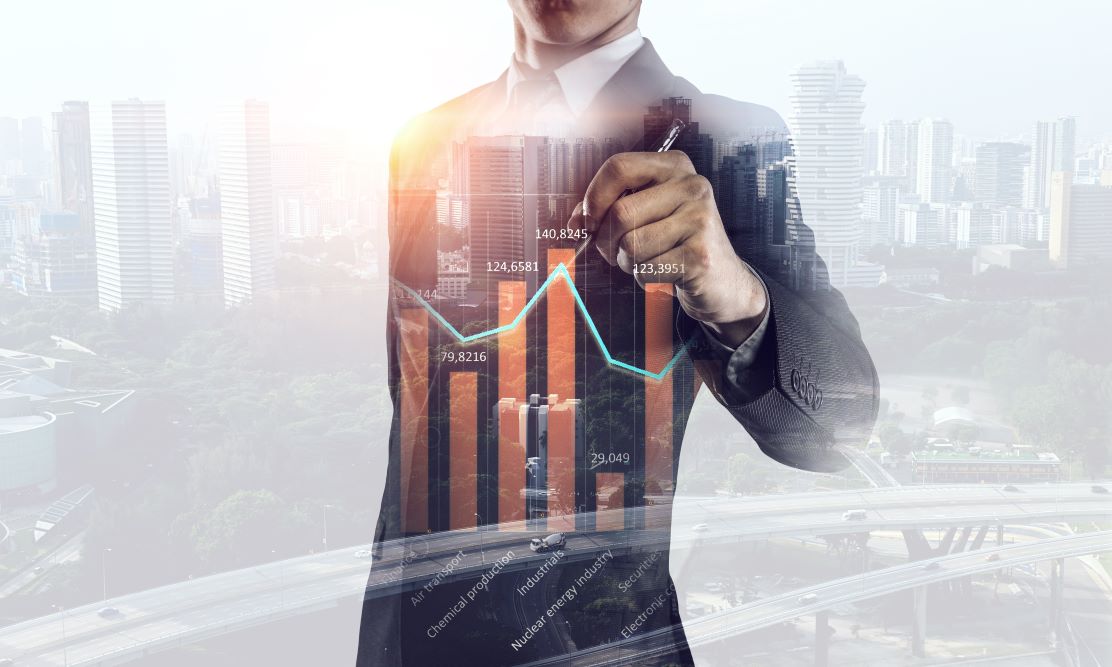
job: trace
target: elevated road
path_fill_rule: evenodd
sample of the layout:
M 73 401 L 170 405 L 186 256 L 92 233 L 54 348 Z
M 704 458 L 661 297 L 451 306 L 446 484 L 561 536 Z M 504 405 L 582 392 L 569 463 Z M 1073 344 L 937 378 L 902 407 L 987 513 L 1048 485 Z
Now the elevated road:
M 502 573 L 533 569 L 547 557 L 528 550 L 530 533 L 522 523 L 479 529 L 452 531 L 386 543 L 368 577 L 369 562 L 354 556 L 362 549 L 349 548 L 282 561 L 168 585 L 41 617 L 0 629 L 0 658 L 16 658 L 20 665 L 77 665 L 116 664 L 142 655 L 285 618 L 328 608 L 350 598 L 398 594 L 417 589 L 437 576 L 444 582 L 480 577 L 500 558 L 506 561 Z M 634 551 L 714 543 L 729 544 L 787 536 L 808 536 L 867 532 L 872 530 L 1032 523 L 1112 517 L 1112 495 L 1095 493 L 1089 484 L 1019 486 L 1013 491 L 993 486 L 957 486 L 901 487 L 763 497 L 686 499 L 674 508 L 679 526 L 706 523 L 706 530 L 680 536 L 670 530 L 671 505 L 622 510 L 628 525 L 641 525 L 639 529 L 610 532 L 569 532 L 565 561 L 592 560 L 608 549 L 617 556 Z M 862 519 L 845 520 L 844 512 L 865 509 Z M 103 606 L 119 611 L 104 618 L 96 612 Z M 598 517 L 574 517 L 581 525 Z
M 1040 561 L 1078 556 L 1112 550 L 1112 531 L 1100 531 L 1041 540 L 962 553 L 915 562 L 822 583 L 694 619 L 683 623 L 688 645 L 696 646 L 768 627 L 803 616 L 825 611 L 837 606 L 944 581 Z M 674 650 L 674 636 L 668 628 L 601 646 L 530 663 L 534 666 L 555 665 L 577 667 L 631 665 Z

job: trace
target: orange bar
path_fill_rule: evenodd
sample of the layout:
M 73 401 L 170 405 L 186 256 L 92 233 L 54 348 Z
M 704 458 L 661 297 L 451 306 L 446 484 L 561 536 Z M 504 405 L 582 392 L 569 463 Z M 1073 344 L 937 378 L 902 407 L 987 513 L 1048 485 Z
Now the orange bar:
M 525 520 L 525 443 L 520 434 L 518 405 L 526 399 L 526 324 L 524 320 L 516 328 L 498 334 L 499 356 L 498 369 L 499 459 L 499 514 L 499 523 Z M 499 326 L 509 325 L 522 310 L 526 302 L 526 284 L 522 281 L 501 281 L 499 285 Z
M 575 451 L 577 404 L 566 400 L 556 403 L 553 394 L 550 398 L 548 417 L 548 465 L 547 479 L 549 495 L 548 500 L 548 526 L 550 530 L 563 531 L 572 531 L 575 527 L 574 517 L 575 511 L 575 474 L 576 470 Z
M 549 288 L 545 296 L 547 300 L 547 325 L 548 331 L 546 347 L 548 357 L 547 368 L 547 394 L 557 394 L 561 400 L 575 398 L 575 353 L 576 349 L 575 322 L 575 302 L 570 286 L 562 280 L 556 280 Z M 564 249 L 550 248 L 548 252 L 548 274 L 563 262 L 574 280 L 574 249 Z
M 449 497 L 450 511 L 449 515 L 450 529 L 471 528 L 477 525 L 476 513 L 477 509 L 477 372 L 455 372 L 450 374 L 449 384 L 450 402 L 449 412 L 450 430 L 450 484 Z
M 673 458 L 672 438 L 673 428 L 673 393 L 672 374 L 658 380 L 645 376 L 645 495 L 662 495 L 672 489 L 673 472 L 672 468 Z M 645 289 L 645 351 L 646 368 L 653 372 L 658 372 L 667 365 L 673 355 L 673 301 L 671 284 L 649 283 Z
M 428 526 L 428 414 L 428 312 L 421 308 L 401 309 L 399 318 L 400 412 L 401 486 L 400 491 L 402 530 L 407 533 L 427 532 Z
M 596 476 L 596 530 L 600 531 L 624 529 L 624 512 L 620 511 L 624 506 L 624 473 L 598 472 Z

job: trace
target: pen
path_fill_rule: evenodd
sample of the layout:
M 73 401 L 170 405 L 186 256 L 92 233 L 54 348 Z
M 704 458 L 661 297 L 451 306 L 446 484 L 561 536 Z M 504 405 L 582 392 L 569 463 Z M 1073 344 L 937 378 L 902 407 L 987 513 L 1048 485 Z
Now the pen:
M 678 119 L 674 119 L 668 128 L 664 133 L 655 151 L 656 153 L 668 151 L 675 142 L 680 134 L 686 127 L 686 123 L 682 120 Z M 598 229 L 589 232 L 587 237 L 576 249 L 572 258 L 573 261 L 590 245 L 596 240 Z M 619 198 L 623 197 L 634 192 L 634 190 L 626 190 L 621 194 Z

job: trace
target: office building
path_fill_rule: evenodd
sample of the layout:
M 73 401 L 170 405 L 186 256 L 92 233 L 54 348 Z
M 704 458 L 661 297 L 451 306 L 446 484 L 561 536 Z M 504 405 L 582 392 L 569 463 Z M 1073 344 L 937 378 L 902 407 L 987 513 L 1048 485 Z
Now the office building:
M 815 249 L 826 265 L 829 281 L 835 287 L 879 283 L 881 269 L 858 260 L 861 225 L 862 184 L 860 135 L 863 129 L 860 120 L 864 105 L 861 97 L 866 83 L 857 76 L 849 74 L 840 61 L 823 61 L 804 66 L 792 73 L 791 112 L 788 121 L 792 134 L 794 154 L 790 159 L 793 183 L 802 219 L 813 231 Z
M 489 276 L 499 279 L 516 276 L 527 282 L 530 294 L 537 288 L 537 271 L 487 271 L 491 268 L 516 262 L 528 264 L 538 262 L 538 234 L 542 184 L 540 179 L 542 158 L 547 154 L 545 137 L 500 136 L 496 137 L 471 137 L 464 144 L 465 156 L 459 164 L 467 173 L 457 173 L 454 177 L 464 179 L 468 186 L 472 283 L 487 284 Z
M 115 311 L 140 303 L 166 304 L 174 299 L 173 240 L 165 103 L 131 99 L 94 106 L 90 110 L 90 130 L 98 300 L 101 310 Z
M 1057 172 L 1051 182 L 1049 245 L 1050 259 L 1055 266 L 1065 269 L 1105 263 L 1112 260 L 1112 173 L 1104 172 L 1101 184 L 1073 184 L 1071 172 Z
M 41 296 L 45 295 L 82 300 L 92 300 L 96 293 L 96 279 L 95 260 L 92 248 L 92 237 L 83 231 L 78 214 L 69 212 L 43 213 L 33 231 L 15 240 L 12 262 L 11 282 L 17 291 L 30 296 Z
M 93 205 L 89 110 L 88 102 L 70 101 L 63 103 L 61 112 L 54 112 L 52 116 L 54 187 L 54 204 L 60 210 L 70 211 L 77 214 L 81 230 L 91 238 L 93 234 Z
M 1024 192 L 1024 207 L 1032 209 L 1047 209 L 1050 205 L 1051 183 L 1056 172 L 1072 172 L 1074 168 L 1076 123 L 1074 118 L 1066 117 L 1050 122 L 1035 122 Z
M 1008 142 L 988 142 L 977 147 L 976 152 L 974 179 L 974 193 L 976 201 L 995 205 L 1020 207 L 1023 203 L 1024 170 L 1029 158 L 1029 147 L 1023 144 Z
M 221 214 L 221 240 L 225 306 L 232 306 L 249 302 L 273 289 L 277 239 L 271 179 L 270 126 L 268 104 L 250 100 L 227 107 L 222 111 L 219 155 Z
M 946 203 L 950 201 L 952 176 L 953 144 L 953 125 L 947 120 L 927 118 L 919 121 L 918 128 L 918 139 L 916 145 L 916 192 L 925 203 Z

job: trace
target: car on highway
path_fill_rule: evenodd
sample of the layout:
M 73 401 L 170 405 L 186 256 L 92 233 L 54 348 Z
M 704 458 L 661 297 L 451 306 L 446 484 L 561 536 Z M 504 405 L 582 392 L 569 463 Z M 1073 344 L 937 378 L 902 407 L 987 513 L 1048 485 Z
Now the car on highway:
M 1091 490 L 1093 493 L 1104 494 L 1108 494 L 1109 492 L 1108 488 L 1104 486 L 1100 485 L 1092 485 Z
M 985 562 L 995 562 L 1000 560 L 1000 554 L 996 553 L 992 553 L 985 557 Z
M 932 561 L 923 565 L 922 569 L 926 571 L 934 571 L 942 569 L 941 563 L 937 561 Z
M 103 618 L 113 618 L 119 616 L 121 613 L 117 608 L 113 607 L 102 607 L 96 613 Z
M 798 605 L 804 605 L 812 603 L 817 601 L 819 597 L 816 593 L 811 593 L 800 596 L 797 600 Z
M 530 549 L 535 552 L 541 553 L 557 549 L 561 549 L 566 546 L 567 540 L 565 533 L 555 533 L 543 538 L 533 538 L 530 542 Z
M 1012 484 L 1006 484 L 1002 490 L 1006 492 L 1016 493 L 1022 491 L 1018 487 Z
M 372 558 L 373 554 L 372 550 L 366 549 L 360 549 L 354 552 L 354 557 L 362 559 L 368 559 Z
M 864 509 L 852 509 L 843 513 L 842 518 L 843 521 L 858 520 L 863 520 L 867 518 L 867 511 Z
M 692 530 L 699 533 L 708 532 L 709 528 L 708 524 L 704 523 L 700 523 L 693 526 Z

